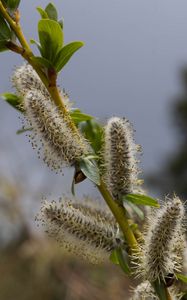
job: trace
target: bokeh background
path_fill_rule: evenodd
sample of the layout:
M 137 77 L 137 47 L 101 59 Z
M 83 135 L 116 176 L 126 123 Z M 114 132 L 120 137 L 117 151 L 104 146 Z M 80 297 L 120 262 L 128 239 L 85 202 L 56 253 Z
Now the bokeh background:
M 55 0 L 54 2 L 64 19 L 65 43 L 75 40 L 81 40 L 85 42 L 85 46 L 76 53 L 59 77 L 59 85 L 66 89 L 75 105 L 86 113 L 94 115 L 104 123 L 110 116 L 126 117 L 134 124 L 136 142 L 142 145 L 143 153 L 141 160 L 141 165 L 146 188 L 150 195 L 161 197 L 165 194 L 176 192 L 185 199 L 187 192 L 187 78 L 187 2 L 183 0 L 119 0 L 115 1 Z M 32 237 L 39 233 L 34 221 L 34 218 L 41 204 L 42 196 L 57 197 L 65 193 L 70 195 L 70 188 L 73 170 L 66 170 L 64 176 L 54 174 L 39 160 L 24 134 L 16 136 L 16 132 L 21 126 L 18 113 L 0 99 L 0 195 L 2 199 L 2 209 L 0 227 L 0 247 L 5 250 L 12 244 L 12 240 L 20 241 L 22 246 L 22 237 L 31 243 L 21 255 L 19 267 L 24 270 L 22 258 L 26 255 L 32 261 L 45 246 L 37 247 L 42 242 L 38 236 L 34 242 Z M 124 279 L 123 274 L 114 267 L 108 266 L 104 268 L 89 267 L 71 259 L 62 264 L 63 257 L 54 262 L 55 254 L 48 245 L 50 260 L 46 260 L 44 265 L 49 271 L 48 264 L 50 262 L 58 275 L 55 284 L 65 282 L 62 289 L 68 292 L 62 296 L 61 289 L 58 295 L 53 296 L 53 292 L 43 290 L 43 295 L 48 295 L 49 299 L 103 299 L 107 294 L 109 299 L 124 299 L 127 290 Z M 20 8 L 21 14 L 21 21 L 26 37 L 37 39 L 37 23 L 39 16 L 36 10 L 37 6 L 45 7 L 49 2 L 44 0 L 32 1 L 22 0 Z M 12 91 L 10 79 L 13 69 L 22 63 L 22 59 L 16 55 L 5 51 L 0 56 L 0 93 Z M 0 294 L 0 299 L 43 299 L 35 294 L 25 294 L 20 298 L 19 289 L 23 288 L 21 278 L 25 279 L 25 275 L 21 274 L 16 284 L 14 275 L 10 281 L 3 282 L 3 286 L 7 286 L 5 294 Z M 89 182 L 85 181 L 76 188 L 77 195 L 88 194 L 98 198 L 97 191 Z M 10 257 L 5 257 L 0 266 L 3 270 L 7 269 L 7 279 L 12 271 L 12 263 L 7 263 L 12 254 L 10 250 Z M 18 292 L 14 298 L 8 285 L 16 285 Z M 48 282 L 49 278 L 43 278 L 44 266 L 39 271 L 42 283 Z M 32 290 L 35 285 L 32 281 L 28 280 Z M 23 217 L 13 217 L 15 211 Z M 116 288 L 120 294 L 111 294 Z M 101 289 L 106 286 L 104 295 Z M 36 290 L 42 285 L 38 283 Z M 23 222 L 20 226 L 20 218 Z M 57 271 L 54 266 L 58 265 Z

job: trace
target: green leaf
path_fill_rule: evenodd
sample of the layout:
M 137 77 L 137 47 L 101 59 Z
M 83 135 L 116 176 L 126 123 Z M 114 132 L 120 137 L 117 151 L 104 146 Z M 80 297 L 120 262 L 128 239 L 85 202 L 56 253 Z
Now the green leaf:
M 100 185 L 100 176 L 98 167 L 95 161 L 90 159 L 86 157 L 85 157 L 81 159 L 80 158 L 79 165 L 80 169 L 86 177 L 96 184 L 96 185 Z
M 11 93 L 5 93 L 1 94 L 1 97 L 13 107 L 21 112 L 23 112 L 23 110 L 20 105 L 22 103 L 22 99 L 16 95 Z
M 59 72 L 67 63 L 75 52 L 79 49 L 84 45 L 84 43 L 80 41 L 74 41 L 76 42 L 72 42 L 64 46 L 59 52 L 54 63 L 55 65 L 56 71 Z
M 110 257 L 110 261 L 114 264 L 119 265 L 119 262 L 117 253 L 117 249 L 114 249 L 111 254 Z
M 16 131 L 17 136 L 18 135 L 28 131 L 32 131 L 33 128 L 31 127 L 29 128 L 22 128 Z
M 53 67 L 52 63 L 48 60 L 42 57 L 33 56 L 31 59 L 31 60 L 44 67 L 48 68 L 52 68 Z
M 187 276 L 182 274 L 175 274 L 178 280 L 183 281 L 181 282 L 187 283 Z
M 166 288 L 164 283 L 158 280 L 153 283 L 152 284 L 155 290 L 155 291 L 159 297 L 160 300 L 167 300 L 168 298 L 166 292 Z
M 57 21 L 58 19 L 58 14 L 55 6 L 53 5 L 55 4 L 50 3 L 46 6 L 45 11 L 47 14 L 50 20 L 51 19 Z
M 3 0 L 2 3 L 3 1 L 3 5 L 4 3 L 6 7 L 11 10 L 16 10 L 18 7 L 20 3 L 20 0 Z
M 38 7 L 36 8 L 40 15 L 42 19 L 48 19 L 48 15 L 47 12 L 40 7 Z
M 57 54 L 59 53 L 63 45 L 63 33 L 61 28 L 58 22 L 55 21 L 50 19 L 43 19 L 39 21 L 38 26 L 38 31 L 41 48 L 40 50 L 41 52 L 42 57 L 46 58 L 47 59 L 53 63 L 56 61 Z
M 0 16 L 0 51 L 4 51 L 9 50 L 6 46 L 7 41 L 10 41 L 12 38 L 12 33 L 10 28 L 2 16 L 1 14 Z
M 156 200 L 148 196 L 139 194 L 129 194 L 124 196 L 123 197 L 124 202 L 126 200 L 128 200 L 130 202 L 135 203 L 133 204 L 144 205 L 151 206 L 159 208 L 160 206 Z
M 11 41 L 11 42 L 15 43 L 16 41 L 16 36 L 12 29 L 9 26 L 2 16 L 0 14 L 0 51 L 10 50 L 9 49 L 7 46 L 7 43 Z
M 102 146 L 103 138 L 103 127 L 93 119 L 88 121 L 80 123 L 79 126 L 80 129 L 83 134 L 87 140 L 89 140 L 90 143 L 92 147 L 96 153 L 97 155 L 100 151 Z
M 9 50 L 6 45 L 7 45 L 7 41 L 3 40 L 5 41 L 0 40 L 0 52 L 7 51 Z
M 78 109 L 75 110 L 70 112 L 70 115 L 76 125 L 80 123 L 81 122 L 93 119 L 93 117 L 89 115 L 83 113 Z
M 125 273 L 129 275 L 131 272 L 130 268 L 128 264 L 128 257 L 127 253 L 120 248 L 116 248 L 118 249 L 113 250 L 112 255 L 111 253 L 110 260 L 115 264 L 121 265 L 120 266 L 121 268 L 124 272 Z

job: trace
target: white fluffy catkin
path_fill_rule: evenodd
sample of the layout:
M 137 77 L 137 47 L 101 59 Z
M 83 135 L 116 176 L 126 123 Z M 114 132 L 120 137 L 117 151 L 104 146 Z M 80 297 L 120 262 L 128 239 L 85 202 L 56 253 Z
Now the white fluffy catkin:
M 136 157 L 138 146 L 134 142 L 132 125 L 130 123 L 127 119 L 123 119 L 116 117 L 112 117 L 108 122 L 105 128 L 103 157 L 104 161 L 104 179 L 110 191 L 115 199 L 118 200 L 124 195 L 131 193 L 136 189 L 138 183 L 137 176 L 139 172 L 137 166 L 137 161 Z
M 140 267 L 138 271 L 141 276 L 144 275 L 144 278 L 152 282 L 158 279 L 164 281 L 171 276 L 176 272 L 180 272 L 182 268 L 182 255 L 184 243 L 183 230 L 183 223 L 185 212 L 183 204 L 178 197 L 174 197 L 171 201 L 167 200 L 164 205 L 160 209 L 156 210 L 155 214 L 149 222 L 149 223 L 145 237 L 145 243 L 142 248 L 142 260 L 139 267 Z
M 48 92 L 48 91 L 36 72 L 31 65 L 27 64 L 23 64 L 23 65 L 16 68 L 12 76 L 12 82 L 18 94 L 18 96 L 24 97 L 25 94 L 34 89 L 40 91 L 45 97 L 49 98 L 50 96 Z M 68 109 L 69 105 L 69 98 L 65 91 L 61 91 L 61 93 L 67 109 Z
M 150 283 L 150 282 L 146 280 L 147 281 L 143 282 L 136 287 L 133 291 L 132 298 L 131 296 L 130 300 L 158 300 L 160 299 L 155 293 L 154 289 Z M 178 300 L 181 298 L 179 294 L 178 296 L 177 293 L 175 290 L 176 289 L 171 288 L 170 290 L 169 288 L 169 292 L 172 298 L 172 300 Z
M 155 294 L 154 290 L 149 281 L 145 281 L 138 285 L 133 291 L 133 293 L 130 299 L 131 300 L 159 300 L 159 298 Z
M 43 204 L 39 218 L 38 218 L 42 223 L 48 236 L 56 240 L 64 250 L 73 254 L 80 256 L 84 259 L 89 261 L 92 263 L 100 263 L 109 259 L 111 252 L 119 242 L 118 231 L 118 226 L 114 220 L 104 212 L 94 211 L 93 207 L 86 205 L 82 202 L 81 202 L 64 199 L 57 203 L 54 201 L 50 203 L 45 201 Z
M 35 148 L 38 149 L 38 154 L 40 157 L 42 151 L 43 160 L 52 170 L 61 171 L 63 165 L 71 166 L 84 155 L 88 153 L 88 146 L 81 134 L 73 132 L 69 125 L 69 120 L 67 121 L 65 116 L 64 116 L 50 99 L 45 97 L 40 91 L 36 90 L 31 90 L 25 94 L 24 98 L 24 102 L 25 116 L 29 124 L 29 126 L 33 128 L 29 137 L 34 149 Z

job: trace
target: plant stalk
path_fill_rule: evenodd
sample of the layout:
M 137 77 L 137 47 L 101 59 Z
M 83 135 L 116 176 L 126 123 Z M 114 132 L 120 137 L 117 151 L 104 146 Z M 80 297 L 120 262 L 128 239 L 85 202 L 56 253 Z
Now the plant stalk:
M 121 206 L 116 202 L 114 200 L 111 195 L 107 189 L 105 184 L 101 181 L 100 185 L 97 186 L 99 190 L 106 202 L 116 219 L 120 227 L 129 246 L 131 252 L 139 249 L 139 247 L 136 239 L 129 225 L 128 218 L 127 220 L 126 213 L 125 208 L 124 208 Z

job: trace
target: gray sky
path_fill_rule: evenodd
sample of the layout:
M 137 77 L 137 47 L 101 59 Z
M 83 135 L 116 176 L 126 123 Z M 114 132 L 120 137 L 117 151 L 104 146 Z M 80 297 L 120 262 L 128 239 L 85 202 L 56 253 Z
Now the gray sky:
M 114 0 L 97 0 L 93 1 L 83 0 L 55 0 L 54 2 L 59 9 L 59 14 L 63 16 L 65 21 L 65 42 L 67 43 L 73 40 L 81 40 L 85 42 L 85 46 L 76 54 L 65 68 L 60 77 L 59 84 L 67 90 L 71 99 L 76 101 L 76 106 L 81 108 L 84 112 L 93 114 L 104 121 L 111 116 L 125 116 L 133 123 L 136 130 L 136 141 L 142 145 L 143 149 L 142 166 L 146 172 L 157 168 L 165 154 L 175 146 L 175 138 L 173 128 L 169 119 L 169 105 L 175 95 L 179 93 L 181 88 L 178 76 L 180 67 L 187 65 L 187 0 Z M 46 174 L 47 170 L 38 160 L 24 136 L 16 136 L 15 131 L 21 127 L 21 123 L 16 112 L 1 101 L 0 106 L 0 167 L 4 166 L 7 173 L 12 173 L 12 169 L 18 165 L 20 170 L 31 163 L 37 169 Z M 21 9 L 23 29 L 27 38 L 37 38 L 37 21 L 39 17 L 34 7 L 39 6 L 44 7 L 49 1 L 30 1 L 22 0 Z M 21 64 L 22 60 L 17 55 L 7 52 L 0 55 L 1 74 L 0 79 L 0 92 L 9 91 L 11 86 L 9 79 L 14 66 Z M 49 175 L 56 181 L 57 177 L 53 174 Z M 63 178 L 63 182 L 67 181 Z

